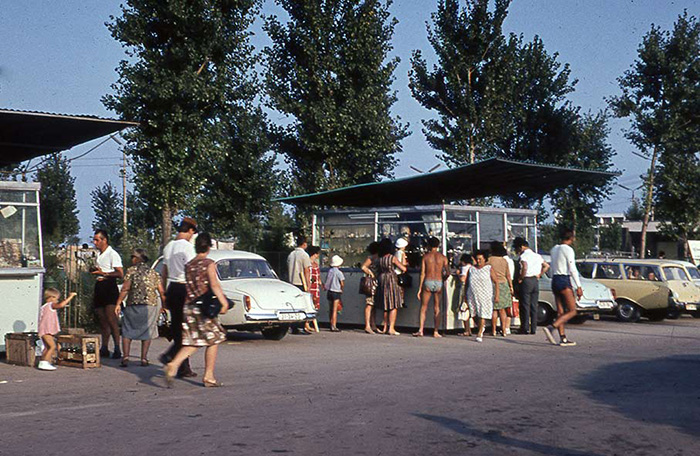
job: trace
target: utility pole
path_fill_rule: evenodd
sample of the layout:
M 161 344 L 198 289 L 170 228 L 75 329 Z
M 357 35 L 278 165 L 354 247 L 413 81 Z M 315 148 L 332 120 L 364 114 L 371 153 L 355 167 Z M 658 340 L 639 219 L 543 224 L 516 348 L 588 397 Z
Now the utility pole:
M 121 173 L 122 181 L 123 203 L 123 234 L 124 240 L 128 236 L 127 229 L 127 160 L 126 155 L 124 150 L 122 150 L 122 168 Z

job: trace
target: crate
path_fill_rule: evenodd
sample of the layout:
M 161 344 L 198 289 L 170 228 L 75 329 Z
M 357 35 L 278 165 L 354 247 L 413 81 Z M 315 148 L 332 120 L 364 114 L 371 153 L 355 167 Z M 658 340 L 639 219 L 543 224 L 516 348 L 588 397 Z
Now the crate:
M 6 359 L 7 363 L 17 365 L 34 367 L 37 362 L 37 358 L 35 354 L 36 342 L 39 338 L 38 334 L 33 331 L 28 333 L 9 333 L 5 335 L 6 353 Z
M 101 339 L 99 335 L 87 334 L 78 334 L 76 335 L 59 335 L 56 340 L 60 346 L 58 354 L 58 364 L 62 366 L 77 367 L 85 369 L 90 368 L 101 367 L 100 353 Z

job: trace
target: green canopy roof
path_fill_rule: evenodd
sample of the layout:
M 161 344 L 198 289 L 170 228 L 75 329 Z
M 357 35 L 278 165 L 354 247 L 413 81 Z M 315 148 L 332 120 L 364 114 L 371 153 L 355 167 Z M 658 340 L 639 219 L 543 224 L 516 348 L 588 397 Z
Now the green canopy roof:
M 494 158 L 438 172 L 372 183 L 361 184 L 317 193 L 280 198 L 276 200 L 292 204 L 305 204 L 323 206 L 351 206 L 356 207 L 413 205 L 432 204 L 492 196 L 504 196 L 522 193 L 529 195 L 539 195 L 574 184 L 594 183 L 601 184 L 620 173 L 604 171 L 572 168 Z

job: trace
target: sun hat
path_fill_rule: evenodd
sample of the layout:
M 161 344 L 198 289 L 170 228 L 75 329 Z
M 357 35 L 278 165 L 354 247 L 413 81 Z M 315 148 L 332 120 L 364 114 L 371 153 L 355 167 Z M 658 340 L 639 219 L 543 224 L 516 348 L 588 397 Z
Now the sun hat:
M 403 238 L 400 238 L 396 240 L 395 244 L 396 248 L 403 248 L 409 245 L 407 240 Z
M 340 256 L 336 255 L 335 255 L 331 258 L 330 262 L 330 266 L 333 267 L 337 267 L 343 264 L 343 260 Z

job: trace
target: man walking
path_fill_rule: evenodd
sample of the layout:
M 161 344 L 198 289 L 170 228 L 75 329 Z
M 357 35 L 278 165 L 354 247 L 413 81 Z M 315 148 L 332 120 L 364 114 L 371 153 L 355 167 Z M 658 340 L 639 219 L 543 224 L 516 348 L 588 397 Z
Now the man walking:
M 437 338 L 442 337 L 439 333 L 439 316 L 444 277 L 449 276 L 449 267 L 447 258 L 441 253 L 437 251 L 441 242 L 435 237 L 432 237 L 427 241 L 430 249 L 423 257 L 421 268 L 420 283 L 418 293 L 418 297 L 421 302 L 419 330 L 412 335 L 415 337 L 423 337 L 424 327 L 427 310 L 431 297 L 434 301 L 434 328 L 433 337 Z
M 530 249 L 529 244 L 525 239 L 518 237 L 513 241 L 513 248 L 515 252 L 520 254 L 520 273 L 518 279 L 520 286 L 520 311 L 521 325 L 520 334 L 536 334 L 537 322 L 537 316 L 539 293 L 539 286 L 538 279 L 548 270 L 549 266 L 539 254 Z
M 298 236 L 296 243 L 297 247 L 290 253 L 287 259 L 288 281 L 302 291 L 308 292 L 310 288 L 311 273 L 310 269 L 311 265 L 310 257 L 306 251 L 308 244 L 305 236 Z M 292 334 L 300 334 L 307 335 L 312 333 L 298 327 L 301 325 L 292 325 Z
M 189 217 L 184 217 L 179 226 L 176 238 L 168 243 L 163 250 L 163 268 L 161 274 L 163 285 L 166 289 L 166 305 L 171 314 L 173 343 L 166 353 L 161 355 L 159 359 L 163 364 L 169 363 L 182 347 L 182 333 L 183 311 L 186 294 L 185 265 L 196 256 L 195 248 L 191 241 L 192 237 L 197 233 L 197 224 L 195 220 Z M 179 366 L 177 377 L 196 377 L 196 373 L 191 370 L 189 357 Z
M 552 333 L 555 329 L 559 330 L 560 346 L 576 346 L 575 342 L 568 340 L 565 334 L 565 323 L 577 315 L 576 303 L 583 295 L 579 274 L 575 262 L 575 252 L 571 246 L 575 240 L 573 230 L 567 229 L 561 233 L 561 243 L 551 250 L 552 274 L 552 289 L 557 305 L 558 317 L 554 323 L 544 329 L 547 340 L 552 344 L 556 344 Z M 572 288 L 572 279 L 576 286 L 576 298 Z

